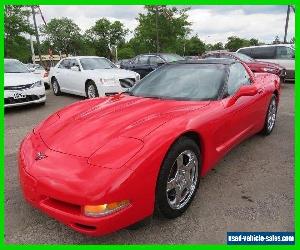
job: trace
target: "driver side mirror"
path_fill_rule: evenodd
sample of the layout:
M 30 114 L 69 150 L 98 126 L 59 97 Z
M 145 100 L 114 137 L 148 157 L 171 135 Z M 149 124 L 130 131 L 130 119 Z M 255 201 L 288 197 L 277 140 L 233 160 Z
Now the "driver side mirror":
M 72 66 L 70 69 L 73 71 L 80 71 L 80 70 L 79 66 Z
M 253 96 L 257 94 L 258 92 L 258 90 L 256 86 L 254 85 L 242 85 L 238 90 L 229 100 L 226 106 L 229 107 L 236 103 L 236 102 L 240 97 L 247 96 Z

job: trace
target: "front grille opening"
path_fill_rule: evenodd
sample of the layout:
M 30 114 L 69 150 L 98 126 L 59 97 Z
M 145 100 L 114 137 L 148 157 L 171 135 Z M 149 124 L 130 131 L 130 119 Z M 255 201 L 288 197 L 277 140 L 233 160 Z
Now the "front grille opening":
M 81 212 L 81 206 L 73 204 L 66 202 L 51 198 L 49 198 L 43 201 L 43 203 L 44 205 L 70 214 L 74 214 L 79 215 Z
M 80 229 L 86 230 L 89 231 L 95 231 L 96 229 L 96 227 L 94 226 L 86 225 L 78 223 L 75 223 L 74 226 Z

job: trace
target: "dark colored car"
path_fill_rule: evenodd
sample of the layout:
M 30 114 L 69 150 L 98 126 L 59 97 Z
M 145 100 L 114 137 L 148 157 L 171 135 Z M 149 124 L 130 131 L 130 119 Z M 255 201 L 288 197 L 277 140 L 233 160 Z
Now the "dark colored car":
M 277 64 L 268 62 L 258 61 L 244 54 L 236 52 L 218 51 L 212 51 L 214 52 L 209 52 L 203 55 L 202 58 L 229 58 L 237 60 L 243 62 L 250 68 L 252 72 L 257 73 L 271 73 L 275 74 L 279 76 L 281 80 L 281 82 L 284 82 L 286 75 L 286 71 L 284 68 Z
M 121 68 L 134 71 L 140 74 L 141 79 L 142 78 L 148 74 L 162 65 L 168 63 L 182 60 L 186 60 L 184 58 L 176 54 L 168 53 L 155 53 L 153 54 L 142 54 L 137 56 L 130 61 L 124 63 L 120 65 Z

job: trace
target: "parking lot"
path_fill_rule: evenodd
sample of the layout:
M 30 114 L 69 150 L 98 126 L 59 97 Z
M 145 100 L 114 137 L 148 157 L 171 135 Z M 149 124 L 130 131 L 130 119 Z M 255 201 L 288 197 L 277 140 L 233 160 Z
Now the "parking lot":
M 271 136 L 265 137 L 258 135 L 249 139 L 237 147 L 227 156 L 205 177 L 201 180 L 199 190 L 193 203 L 184 215 L 174 220 L 164 220 L 155 218 L 146 226 L 135 231 L 123 230 L 104 237 L 93 238 L 82 235 L 53 220 L 25 203 L 19 186 L 16 154 L 22 138 L 40 121 L 58 109 L 83 98 L 67 95 L 57 97 L 53 95 L 51 90 L 47 90 L 47 101 L 45 106 L 35 106 L 14 108 L 5 110 L 5 243 L 24 244 L 149 244 L 187 244 L 225 243 L 227 231 L 294 231 L 294 84 L 285 84 L 282 88 L 282 94 L 276 126 Z

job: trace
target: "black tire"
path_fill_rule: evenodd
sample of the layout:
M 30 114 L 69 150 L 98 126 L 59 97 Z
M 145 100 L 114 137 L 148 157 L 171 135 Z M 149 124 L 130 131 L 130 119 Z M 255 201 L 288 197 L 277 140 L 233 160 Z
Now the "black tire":
M 99 94 L 96 86 L 94 82 L 93 81 L 89 81 L 88 83 L 87 81 L 86 88 L 86 98 L 90 99 L 91 98 L 99 97 Z M 92 88 L 94 92 L 93 95 L 90 93 L 89 92 L 89 88 Z
M 50 89 L 50 84 L 48 83 L 44 83 L 45 88 L 46 90 Z
M 176 218 L 184 213 L 191 203 L 195 195 L 198 188 L 200 179 L 201 161 L 201 157 L 199 148 L 195 141 L 187 137 L 181 137 L 174 143 L 166 155 L 160 170 L 157 182 L 156 190 L 155 213 L 160 216 L 167 218 Z M 183 207 L 177 208 L 171 207 L 170 202 L 170 196 L 171 194 L 167 193 L 167 184 L 170 177 L 174 171 L 174 167 L 177 162 L 178 157 L 187 151 L 192 151 L 197 159 L 198 164 L 193 164 L 197 167 L 194 168 L 197 169 L 197 177 L 194 178 L 195 183 L 193 191 L 189 198 L 186 202 Z
M 276 122 L 277 114 L 277 103 L 276 96 L 273 94 L 269 103 L 266 115 L 265 120 L 264 126 L 261 132 L 261 134 L 266 136 L 269 135 L 270 135 L 274 128 Z M 269 117 L 271 113 L 270 112 L 274 104 L 275 103 L 275 119 L 272 126 L 270 124 Z
M 61 92 L 59 83 L 58 82 L 56 78 L 53 78 L 51 82 L 52 84 L 52 88 L 54 95 L 58 96 L 61 95 L 62 92 Z

